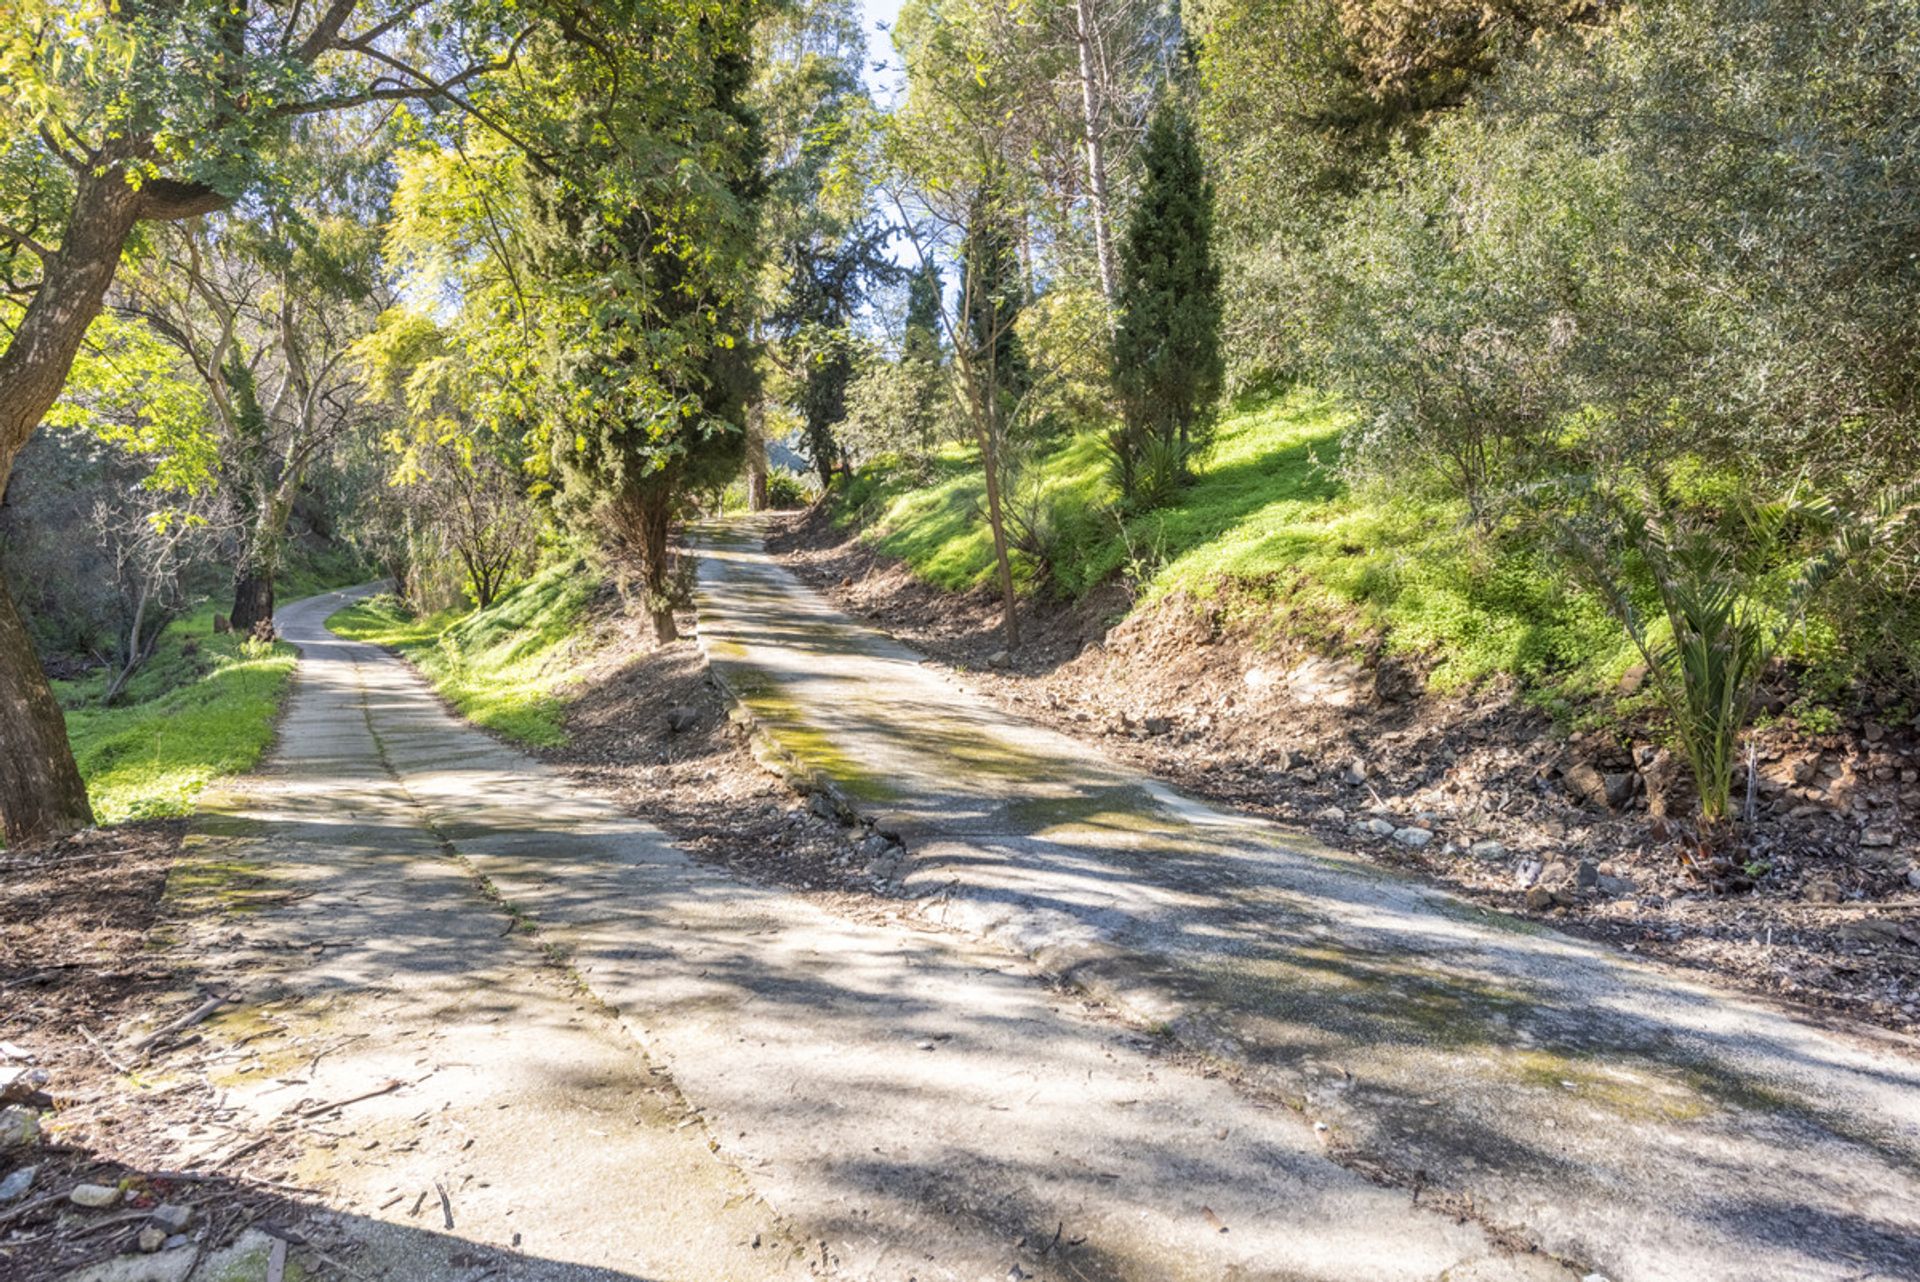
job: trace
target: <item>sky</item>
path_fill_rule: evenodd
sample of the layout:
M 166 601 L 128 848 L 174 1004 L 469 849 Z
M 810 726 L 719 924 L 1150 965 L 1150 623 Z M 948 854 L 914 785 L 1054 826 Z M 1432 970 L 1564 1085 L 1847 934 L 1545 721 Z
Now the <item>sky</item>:
M 890 89 L 896 74 L 891 70 L 877 74 L 873 70 L 872 63 L 883 60 L 892 62 L 892 47 L 889 33 L 877 30 L 877 24 L 883 22 L 891 26 L 900 6 L 900 0 L 862 0 L 869 55 L 866 71 L 866 81 L 877 102 L 884 106 L 890 103 Z

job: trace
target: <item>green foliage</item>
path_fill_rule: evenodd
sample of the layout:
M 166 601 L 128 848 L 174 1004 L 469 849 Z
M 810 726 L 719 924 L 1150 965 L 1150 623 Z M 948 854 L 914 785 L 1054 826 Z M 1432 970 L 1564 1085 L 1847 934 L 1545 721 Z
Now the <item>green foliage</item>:
M 389 596 L 371 598 L 330 617 L 327 625 L 340 636 L 386 646 L 412 661 L 457 710 L 479 725 L 522 742 L 543 746 L 565 741 L 564 704 L 559 692 L 568 680 L 584 642 L 580 629 L 588 604 L 602 585 L 579 561 L 570 559 L 550 566 L 501 596 L 490 609 L 417 616 L 399 599 Z
M 1710 827 L 1727 821 L 1737 750 L 1752 718 L 1755 692 L 1773 660 L 1821 591 L 1847 560 L 1864 554 L 1906 520 L 1920 486 L 1908 486 L 1883 496 L 1870 516 L 1844 520 L 1817 552 L 1805 552 L 1811 533 L 1837 524 L 1831 504 L 1792 496 L 1773 504 L 1737 506 L 1717 519 L 1679 511 L 1670 495 L 1652 491 L 1597 491 L 1584 503 L 1583 517 L 1558 521 L 1562 551 L 1605 601 L 1638 648 L 1693 770 L 1703 819 Z M 1658 604 L 1664 628 L 1657 628 L 1642 614 L 1637 580 L 1644 575 Z
M 776 510 L 787 510 L 803 508 L 809 505 L 815 496 L 800 476 L 784 469 L 772 469 L 767 477 L 767 494 L 769 505 Z
M 1167 96 L 1149 124 L 1143 151 L 1144 178 L 1122 246 L 1112 373 L 1122 406 L 1122 424 L 1111 440 L 1120 495 L 1152 506 L 1166 501 L 1186 472 L 1190 454 L 1204 444 L 1206 424 L 1222 382 L 1220 273 L 1213 252 L 1213 190 L 1203 168 L 1192 123 L 1176 96 Z
M 1566 590 L 1551 558 L 1521 542 L 1490 545 L 1475 534 L 1464 503 L 1344 481 L 1338 451 L 1352 415 L 1331 397 L 1298 391 L 1245 404 L 1222 418 L 1205 461 L 1171 503 L 1154 511 L 1123 513 L 1111 503 L 1102 433 L 1085 431 L 1037 453 L 1030 465 L 1031 485 L 1045 499 L 1053 560 L 1045 567 L 1022 562 L 1022 581 L 1077 597 L 1117 577 L 1134 584 L 1142 604 L 1175 594 L 1216 601 L 1257 633 L 1299 635 L 1336 646 L 1383 634 L 1389 650 L 1428 657 L 1436 689 L 1459 689 L 1502 674 L 1523 677 L 1543 700 L 1562 694 L 1588 696 L 1610 687 L 1637 657 L 1599 599 Z M 989 580 L 994 562 L 991 543 L 977 516 L 983 497 L 977 465 L 966 448 L 951 445 L 932 460 L 929 477 L 883 463 L 863 470 L 835 494 L 837 520 L 861 521 L 875 545 L 939 587 L 965 591 Z

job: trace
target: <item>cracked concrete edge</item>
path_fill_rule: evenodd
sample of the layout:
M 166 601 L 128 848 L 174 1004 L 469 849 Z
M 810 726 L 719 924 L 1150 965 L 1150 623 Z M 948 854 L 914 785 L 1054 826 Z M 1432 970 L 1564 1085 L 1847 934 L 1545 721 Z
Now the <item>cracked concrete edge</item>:
M 696 628 L 695 638 L 708 674 L 727 707 L 729 720 L 744 733 L 751 754 L 759 765 L 783 781 L 799 796 L 822 796 L 842 821 L 850 826 L 872 817 L 863 815 L 845 790 L 821 770 L 808 764 L 784 746 L 762 722 L 728 679 L 720 662 L 716 660 L 705 632 Z
M 1087 997 L 1126 1023 L 1249 1084 L 1325 1130 L 1328 1159 L 1379 1184 L 1421 1190 L 1421 1176 L 1351 1146 L 1326 1121 L 1314 1118 L 1309 1074 L 1256 1063 L 1239 1041 L 1218 1027 L 1211 1009 L 1183 998 L 1154 956 L 1118 946 L 1096 928 L 1061 910 L 1014 905 L 949 879 L 937 888 L 908 889 L 913 851 L 878 815 L 866 814 L 835 781 L 785 748 L 728 681 L 702 630 L 695 635 L 709 674 L 757 762 L 800 796 L 824 796 L 845 824 L 871 826 L 901 844 L 905 856 L 886 896 L 906 905 L 906 915 L 974 939 L 1029 962 L 1042 979 Z M 1443 1190 L 1429 1190 L 1455 1203 L 1448 1212 L 1476 1222 L 1509 1251 L 1540 1255 L 1581 1276 L 1589 1273 L 1587 1264 L 1549 1251 L 1523 1228 L 1494 1221 Z

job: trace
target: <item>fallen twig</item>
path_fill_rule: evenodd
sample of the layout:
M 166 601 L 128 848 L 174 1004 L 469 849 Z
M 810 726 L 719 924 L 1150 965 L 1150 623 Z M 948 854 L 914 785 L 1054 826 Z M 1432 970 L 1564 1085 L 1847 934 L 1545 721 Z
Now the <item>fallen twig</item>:
M 413 1083 L 400 1079 L 391 1079 L 382 1086 L 350 1097 L 309 1108 L 298 1113 L 298 1118 L 312 1118 L 339 1109 L 351 1104 L 387 1094 Z
M 0 1226 L 23 1217 L 33 1211 L 64 1200 L 70 1190 L 47 1194 L 5 1212 L 0 1212 Z
M 129 1049 L 144 1052 L 162 1040 L 197 1024 L 203 1021 L 228 1002 L 229 998 L 217 996 L 209 998 L 193 1010 L 135 1041 Z
M 443 1211 L 444 1227 L 450 1231 L 455 1227 L 453 1214 L 451 1210 L 450 1201 L 447 1191 L 439 1181 L 435 1181 L 434 1185 Z
M 82 1025 L 79 1030 L 83 1037 L 112 1068 L 124 1075 L 131 1075 L 134 1069 L 116 1058 L 91 1031 Z

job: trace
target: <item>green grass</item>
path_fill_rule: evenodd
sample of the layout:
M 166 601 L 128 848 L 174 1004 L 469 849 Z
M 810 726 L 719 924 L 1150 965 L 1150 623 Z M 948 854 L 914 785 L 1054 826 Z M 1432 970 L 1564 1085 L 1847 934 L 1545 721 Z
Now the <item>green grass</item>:
M 600 583 L 577 559 L 555 564 L 501 597 L 488 610 L 463 613 L 456 610 L 419 618 L 391 595 L 371 598 L 331 616 L 327 625 L 340 636 L 389 647 L 413 662 L 459 712 L 481 726 L 523 742 L 547 747 L 564 741 L 564 702 L 556 692 L 569 676 L 580 645 L 579 629 L 587 604 Z
M 1075 598 L 1119 574 L 1133 581 L 1144 605 L 1176 592 L 1215 604 L 1260 634 L 1300 636 L 1335 647 L 1381 637 L 1390 651 L 1429 656 L 1437 690 L 1461 689 L 1500 674 L 1517 675 L 1548 695 L 1590 693 L 1614 681 L 1636 659 L 1620 629 L 1593 598 L 1565 589 L 1564 580 L 1524 549 L 1493 547 L 1467 530 L 1465 505 L 1416 493 L 1349 489 L 1336 469 L 1346 414 L 1335 400 L 1301 390 L 1238 407 L 1222 421 L 1197 477 L 1171 506 L 1123 517 L 1112 504 L 1104 451 L 1094 432 L 1061 441 L 1034 459 L 1017 489 L 1048 512 L 1052 543 L 1047 576 L 1053 589 Z M 983 517 L 983 487 L 972 451 L 955 445 L 940 453 L 920 475 L 880 465 L 862 472 L 839 494 L 838 520 L 861 525 L 869 539 L 931 583 L 958 591 L 984 583 L 992 573 L 992 548 Z M 1043 576 L 1031 565 L 1021 567 L 1023 585 L 1033 590 Z
M 266 650 L 244 645 L 238 637 L 211 633 L 215 607 L 211 603 L 167 628 L 156 655 L 129 681 L 122 700 L 111 707 L 99 706 L 107 675 L 98 672 L 83 680 L 53 683 L 65 712 L 68 734 L 100 824 L 190 814 L 201 791 L 215 779 L 252 770 L 272 740 L 276 715 L 296 659 L 292 647 L 278 644 Z
M 347 548 L 330 546 L 323 548 L 299 548 L 290 553 L 276 580 L 276 601 L 285 604 L 324 592 L 381 577 L 381 571 Z
M 275 720 L 296 660 L 292 646 L 252 647 L 233 634 L 214 635 L 212 618 L 229 606 L 224 595 L 169 625 L 154 656 L 132 678 L 113 707 L 100 705 L 109 674 L 101 670 L 79 680 L 52 683 L 65 715 L 69 737 L 98 821 L 104 824 L 191 814 L 200 793 L 213 781 L 252 770 L 273 741 Z M 277 595 L 282 604 L 366 577 L 368 572 L 349 553 L 321 554 L 307 556 L 280 578 Z

